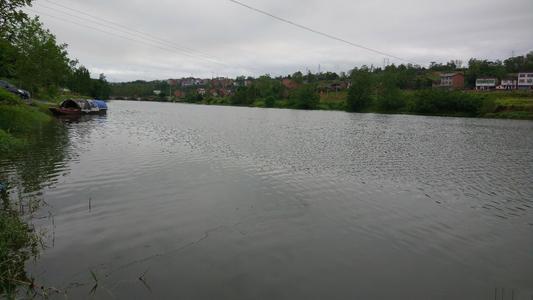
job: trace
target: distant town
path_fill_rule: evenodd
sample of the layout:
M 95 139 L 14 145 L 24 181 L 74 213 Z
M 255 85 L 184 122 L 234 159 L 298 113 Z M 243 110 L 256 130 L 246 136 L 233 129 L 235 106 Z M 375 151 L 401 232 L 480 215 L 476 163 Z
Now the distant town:
M 198 102 L 186 100 L 193 98 L 200 100 L 204 98 L 222 98 L 234 96 L 239 89 L 265 85 L 257 82 L 264 81 L 277 81 L 266 85 L 273 86 L 279 84 L 279 93 L 276 97 L 287 97 L 290 91 L 297 89 L 303 85 L 312 84 L 315 91 L 322 96 L 347 90 L 352 84 L 351 76 L 354 71 L 365 69 L 374 75 L 393 74 L 400 89 L 409 90 L 415 90 L 427 88 L 437 88 L 451 90 L 506 91 L 533 89 L 533 53 L 523 56 L 513 57 L 503 61 L 494 61 L 471 59 L 468 63 L 468 67 L 462 67 L 462 61 L 451 61 L 446 64 L 433 63 L 427 68 L 410 65 L 390 65 L 382 67 L 366 66 L 338 74 L 333 72 L 307 73 L 297 72 L 291 75 L 277 77 L 273 78 L 269 75 L 264 75 L 256 78 L 243 76 L 235 78 L 218 77 L 212 78 L 198 78 L 192 77 L 154 81 L 138 81 L 123 83 L 111 83 L 111 99 L 175 101 Z

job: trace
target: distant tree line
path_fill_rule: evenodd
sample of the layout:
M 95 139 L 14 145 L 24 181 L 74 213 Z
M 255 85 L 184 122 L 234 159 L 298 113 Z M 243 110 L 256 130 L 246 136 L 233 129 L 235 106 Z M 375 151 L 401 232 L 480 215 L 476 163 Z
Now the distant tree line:
M 31 0 L 10 0 L 0 2 L 0 78 L 7 80 L 16 85 L 31 92 L 35 96 L 45 98 L 54 98 L 61 88 L 68 88 L 73 92 L 92 97 L 105 99 L 109 97 L 110 93 L 109 85 L 104 75 L 100 74 L 99 79 L 92 79 L 88 70 L 77 61 L 69 58 L 66 44 L 58 44 L 55 36 L 43 26 L 38 17 L 30 18 L 19 9 L 22 7 L 31 4 Z

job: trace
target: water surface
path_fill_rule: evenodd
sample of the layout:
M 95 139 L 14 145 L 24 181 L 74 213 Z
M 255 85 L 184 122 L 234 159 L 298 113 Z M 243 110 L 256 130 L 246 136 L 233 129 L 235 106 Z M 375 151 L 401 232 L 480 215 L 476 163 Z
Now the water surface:
M 533 121 L 520 121 L 366 114 L 206 106 L 122 101 L 109 103 L 109 114 L 65 123 L 68 142 L 55 143 L 55 159 L 50 159 L 50 151 L 34 150 L 32 160 L 49 162 L 31 165 L 40 176 L 28 189 L 23 181 L 11 191 L 14 198 L 25 194 L 42 198 L 47 204 L 37 213 L 46 218 L 34 220 L 40 229 L 45 230 L 47 246 L 38 260 L 27 266 L 39 282 L 68 291 L 70 298 L 169 299 L 490 299 L 532 299 L 533 284 Z M 93 285 L 90 270 L 100 279 L 95 295 L 88 295 Z M 2 168 L 13 177 L 18 168 L 4 162 Z

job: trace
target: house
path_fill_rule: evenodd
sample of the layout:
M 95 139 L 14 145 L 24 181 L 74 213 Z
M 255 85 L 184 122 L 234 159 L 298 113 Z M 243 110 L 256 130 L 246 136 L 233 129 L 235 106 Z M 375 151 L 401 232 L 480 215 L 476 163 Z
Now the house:
M 533 89 L 533 72 L 522 72 L 518 74 L 518 88 L 521 89 Z
M 197 94 L 202 95 L 200 96 L 205 96 L 207 92 L 205 88 L 198 88 L 197 90 Z
M 181 86 L 184 87 L 190 87 L 195 85 L 195 78 L 189 77 L 191 78 L 183 78 L 181 81 Z
M 233 85 L 234 81 L 231 79 L 222 77 L 218 77 L 211 80 L 210 84 L 212 88 L 231 88 Z
M 177 98 L 183 98 L 185 97 L 185 93 L 180 90 L 176 90 L 174 93 L 174 96 Z
M 497 78 L 479 78 L 477 79 L 476 80 L 476 90 L 492 90 L 496 89 L 498 80 Z
M 301 85 L 299 84 L 293 80 L 288 78 L 284 78 L 286 79 L 282 79 L 282 84 L 286 89 L 291 90 L 298 88 Z
M 503 79 L 502 79 L 500 84 L 497 88 L 497 89 L 502 90 L 513 90 L 517 88 L 518 82 L 517 77 L 507 77 Z
M 440 81 L 436 86 L 441 88 L 452 89 L 462 89 L 464 88 L 464 84 L 465 78 L 463 74 L 458 72 L 453 72 L 455 73 L 444 73 L 440 74 Z

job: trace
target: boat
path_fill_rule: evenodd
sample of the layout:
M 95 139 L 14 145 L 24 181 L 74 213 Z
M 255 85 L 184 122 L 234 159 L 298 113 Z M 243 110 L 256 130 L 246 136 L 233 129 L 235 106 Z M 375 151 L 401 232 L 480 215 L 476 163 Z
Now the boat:
M 60 103 L 59 107 L 53 107 L 49 108 L 52 113 L 56 115 L 76 115 L 99 114 L 106 114 L 108 108 L 106 102 L 102 100 L 92 99 L 68 99 Z

